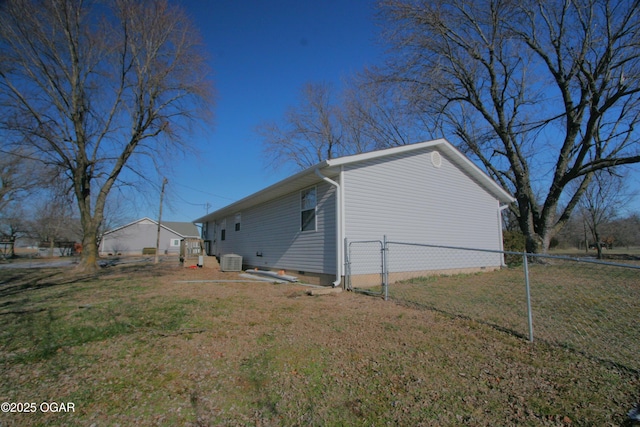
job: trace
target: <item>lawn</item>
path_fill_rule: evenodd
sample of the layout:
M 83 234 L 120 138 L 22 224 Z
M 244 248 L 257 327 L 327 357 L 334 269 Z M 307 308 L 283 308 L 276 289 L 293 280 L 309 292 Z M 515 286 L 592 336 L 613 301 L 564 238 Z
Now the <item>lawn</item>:
M 508 331 L 484 322 L 350 292 L 309 297 L 306 286 L 294 284 L 242 283 L 234 273 L 181 269 L 162 263 L 107 268 L 95 277 L 79 277 L 64 269 L 0 270 L 0 402 L 12 402 L 9 408 L 23 412 L 0 412 L 0 426 L 49 425 L 79 426 L 180 425 L 202 426 L 271 425 L 363 426 L 396 425 L 451 426 L 460 425 L 620 425 L 640 396 L 639 374 L 544 342 L 530 343 Z
M 533 263 L 528 267 L 529 275 L 533 337 L 535 341 L 543 340 L 634 371 L 640 371 L 640 359 L 637 352 L 640 347 L 640 269 L 629 267 L 554 259 L 547 259 L 545 263 Z M 420 277 L 389 284 L 389 296 L 393 301 L 412 304 L 455 316 L 465 317 L 503 329 L 526 339 L 530 339 L 526 285 L 522 265 L 486 273 Z

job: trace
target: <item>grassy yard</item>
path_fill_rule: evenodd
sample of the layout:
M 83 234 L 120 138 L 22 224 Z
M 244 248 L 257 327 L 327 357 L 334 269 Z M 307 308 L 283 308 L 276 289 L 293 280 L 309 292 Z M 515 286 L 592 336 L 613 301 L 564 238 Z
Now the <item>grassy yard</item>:
M 49 425 L 79 426 L 180 425 L 202 426 L 273 425 L 361 426 L 398 425 L 424 426 L 491 425 L 622 425 L 626 414 L 640 398 L 639 373 L 603 363 L 570 350 L 539 342 L 533 344 L 489 324 L 349 292 L 311 297 L 302 285 L 205 281 L 209 279 L 235 280 L 235 274 L 173 268 L 162 264 L 108 268 L 95 277 L 75 277 L 67 270 L 0 270 L 0 402 L 14 402 L 13 409 L 37 408 L 33 413 L 0 412 L 0 426 Z M 65 403 L 65 412 L 52 412 L 50 402 Z
M 541 340 L 568 348 L 633 371 L 640 371 L 640 358 L 638 354 L 640 343 L 640 269 L 554 259 L 547 259 L 545 263 L 532 263 L 529 267 L 529 278 L 534 340 Z M 408 303 L 438 311 L 454 316 L 462 316 L 506 330 L 526 339 L 530 337 L 528 318 L 525 280 L 522 265 L 489 273 L 462 275 L 420 277 L 389 284 L 389 296 L 393 301 Z

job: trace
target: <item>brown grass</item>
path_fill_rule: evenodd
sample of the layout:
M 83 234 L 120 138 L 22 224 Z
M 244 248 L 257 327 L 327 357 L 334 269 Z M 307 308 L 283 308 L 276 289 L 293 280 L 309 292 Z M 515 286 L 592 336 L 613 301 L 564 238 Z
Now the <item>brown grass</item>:
M 105 269 L 98 277 L 80 278 L 59 270 L 0 270 L 0 402 L 74 402 L 75 413 L 0 413 L 0 426 L 47 425 L 189 425 L 193 426 L 242 425 L 424 425 L 620 425 L 639 396 L 639 375 L 544 343 L 532 343 L 483 323 L 348 292 L 313 297 L 306 294 L 308 288 L 295 284 L 205 282 L 212 279 L 237 280 L 236 274 L 148 265 Z
M 640 347 L 640 325 L 637 320 L 640 309 L 640 269 L 556 259 L 548 259 L 545 264 L 535 263 L 529 266 L 529 277 L 534 341 L 543 340 L 634 371 L 640 371 L 640 359 L 637 352 Z M 462 316 L 491 325 L 527 339 L 530 335 L 528 320 L 525 280 L 522 265 L 486 274 L 421 277 L 390 284 L 389 295 L 394 301 L 413 304 L 455 316 Z

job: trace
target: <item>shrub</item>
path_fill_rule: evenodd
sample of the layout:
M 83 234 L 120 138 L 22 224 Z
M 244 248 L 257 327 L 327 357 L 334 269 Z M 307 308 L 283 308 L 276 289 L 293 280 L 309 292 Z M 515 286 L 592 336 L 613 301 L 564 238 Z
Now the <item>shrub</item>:
M 503 246 L 505 251 L 514 252 L 524 252 L 526 247 L 526 239 L 523 233 L 519 231 L 503 231 Z M 505 256 L 505 261 L 508 266 L 519 265 L 522 261 L 522 256 L 509 254 Z

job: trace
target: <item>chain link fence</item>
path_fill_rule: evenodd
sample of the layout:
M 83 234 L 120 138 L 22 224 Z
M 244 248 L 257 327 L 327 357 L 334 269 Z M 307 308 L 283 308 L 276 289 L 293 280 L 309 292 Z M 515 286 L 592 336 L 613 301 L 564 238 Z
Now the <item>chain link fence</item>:
M 640 358 L 637 353 L 640 346 L 640 260 L 604 262 L 589 258 L 578 258 L 440 246 L 388 241 L 384 239 L 375 243 L 351 242 L 347 245 L 347 286 L 353 290 L 376 294 L 399 302 L 481 322 L 532 341 L 541 340 L 635 371 L 640 371 Z M 376 274 L 371 271 L 376 264 L 379 269 Z
M 346 273 L 346 288 L 366 293 L 378 295 L 386 294 L 387 287 L 386 285 L 387 281 L 384 275 L 384 256 L 385 252 L 384 248 L 385 242 L 381 240 L 372 240 L 368 241 L 359 241 L 349 242 L 346 244 L 347 252 Z

